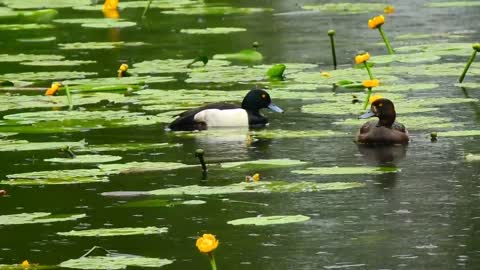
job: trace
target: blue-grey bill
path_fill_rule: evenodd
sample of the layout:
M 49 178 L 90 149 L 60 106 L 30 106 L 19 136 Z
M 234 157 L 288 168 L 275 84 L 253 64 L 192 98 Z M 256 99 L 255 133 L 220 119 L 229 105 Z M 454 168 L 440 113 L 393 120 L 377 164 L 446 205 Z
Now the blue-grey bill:
M 269 103 L 271 104 L 267 107 L 271 110 L 275 112 L 282 113 L 284 112 L 281 108 L 272 103 Z
M 369 118 L 375 115 L 371 110 L 368 110 L 367 112 L 359 116 L 358 119 L 364 119 Z

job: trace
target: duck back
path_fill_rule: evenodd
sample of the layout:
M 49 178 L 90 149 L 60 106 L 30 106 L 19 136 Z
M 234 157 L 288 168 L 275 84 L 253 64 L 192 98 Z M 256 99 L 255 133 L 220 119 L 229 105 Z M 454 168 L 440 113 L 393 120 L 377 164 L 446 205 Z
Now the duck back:
M 169 129 L 174 131 L 185 130 L 205 130 L 207 127 L 207 123 L 205 122 L 195 120 L 196 115 L 203 111 L 208 110 L 216 109 L 217 110 L 224 110 L 239 109 L 241 108 L 237 105 L 225 103 L 213 103 L 204 106 L 185 111 L 174 117 L 179 117 L 173 121 L 168 127 Z

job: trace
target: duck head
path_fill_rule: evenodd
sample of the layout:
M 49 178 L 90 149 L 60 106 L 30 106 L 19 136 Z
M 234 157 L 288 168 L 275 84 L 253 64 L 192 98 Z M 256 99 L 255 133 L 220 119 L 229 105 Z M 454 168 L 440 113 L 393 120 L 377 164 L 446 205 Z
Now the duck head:
M 267 108 L 275 112 L 283 113 L 283 110 L 279 107 L 272 103 L 271 100 L 270 96 L 265 90 L 261 89 L 252 89 L 254 90 L 250 90 L 244 98 L 242 102 L 242 108 L 253 113 L 259 113 L 259 110 L 263 108 Z
M 394 122 L 395 122 L 396 114 L 393 102 L 388 99 L 381 98 L 374 101 L 371 105 L 371 109 L 359 117 L 359 119 L 364 119 L 375 116 L 379 118 L 378 126 L 391 127 Z

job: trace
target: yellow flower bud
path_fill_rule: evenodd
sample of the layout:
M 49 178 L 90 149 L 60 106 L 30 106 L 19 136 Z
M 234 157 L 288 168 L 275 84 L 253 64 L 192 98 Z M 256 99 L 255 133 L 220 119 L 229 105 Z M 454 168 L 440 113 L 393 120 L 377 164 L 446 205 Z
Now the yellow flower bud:
M 121 65 L 118 70 L 117 72 L 118 74 L 119 79 L 120 77 L 124 77 L 126 72 L 127 72 L 128 68 L 129 68 L 127 64 L 121 64 Z
M 24 260 L 21 265 L 22 267 L 26 268 L 30 267 L 30 262 L 29 264 L 28 260 Z
M 201 253 L 209 253 L 215 250 L 218 246 L 219 242 L 215 237 L 214 235 L 210 234 L 203 234 L 203 236 L 197 239 L 196 244 L 197 247 Z
M 327 72 L 321 72 L 321 74 L 323 77 L 330 78 L 331 76 L 331 74 Z
M 253 175 L 252 178 L 253 181 L 258 182 L 260 179 L 260 174 L 257 173 Z
M 475 51 L 480 52 L 480 43 L 476 43 L 478 44 L 475 44 L 472 46 L 474 50 L 477 50 Z
M 113 10 L 118 8 L 118 0 L 105 0 L 105 2 L 103 6 L 103 10 L 105 11 L 106 10 Z
M 62 86 L 62 84 L 58 82 L 53 82 L 55 83 L 52 83 L 51 87 L 46 90 L 45 95 L 48 96 L 52 96 L 56 94 L 61 86 Z
M 376 16 L 369 20 L 368 23 L 369 28 L 374 29 L 375 29 L 384 24 L 385 20 L 384 16 L 382 15 L 378 15 L 380 16 Z
M 355 62 L 356 64 L 360 64 L 365 63 L 368 59 L 369 61 L 370 56 L 368 52 L 362 54 L 360 54 L 356 56 L 355 57 Z
M 370 88 L 377 87 L 379 84 L 379 80 L 375 79 L 371 80 L 364 80 L 362 83 L 362 85 L 366 88 Z
M 384 13 L 386 14 L 390 14 L 395 12 L 395 8 L 392 6 L 386 6 L 384 9 Z
M 371 104 L 377 100 L 380 99 L 384 98 L 383 97 L 379 95 L 372 95 L 369 99 L 369 103 Z

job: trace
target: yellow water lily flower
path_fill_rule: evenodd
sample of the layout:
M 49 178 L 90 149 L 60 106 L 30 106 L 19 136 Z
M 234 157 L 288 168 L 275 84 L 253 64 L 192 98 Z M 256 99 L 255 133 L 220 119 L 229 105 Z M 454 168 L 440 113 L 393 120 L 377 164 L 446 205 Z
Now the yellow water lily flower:
M 197 247 L 201 253 L 209 253 L 215 250 L 218 246 L 219 242 L 215 237 L 214 235 L 210 234 L 203 234 L 203 236 L 197 239 L 196 244 Z
M 121 64 L 121 65 L 118 70 L 117 73 L 118 71 L 118 77 L 124 77 L 124 76 L 127 71 L 129 67 L 127 64 Z
M 371 80 L 364 80 L 362 83 L 362 85 L 366 88 L 370 88 L 377 87 L 379 84 L 379 80 L 375 79 Z
M 114 19 L 118 19 L 120 16 L 120 14 L 118 10 L 116 9 L 102 9 L 103 13 L 106 18 Z
M 478 44 L 475 44 L 472 46 L 474 50 L 477 50 L 475 51 L 480 52 L 480 43 L 476 43 Z
M 384 13 L 386 14 L 390 14 L 395 12 L 395 10 L 394 6 L 386 6 L 384 9 Z
M 29 264 L 28 260 L 24 260 L 21 265 L 22 267 L 26 268 L 30 267 L 30 262 Z
M 384 98 L 380 95 L 372 95 L 369 99 L 369 103 L 371 104 L 376 101 L 376 100 Z
M 369 28 L 374 29 L 378 28 L 379 27 L 384 24 L 385 20 L 384 16 L 382 15 L 378 15 L 380 16 L 376 16 L 371 19 L 369 19 L 368 24 Z
M 58 82 L 53 82 L 55 83 L 52 83 L 51 87 L 46 90 L 45 95 L 48 96 L 52 96 L 56 94 L 61 86 L 62 86 L 62 84 Z
M 355 55 L 355 62 L 356 64 L 360 64 L 365 63 L 368 59 L 369 61 L 370 56 L 368 52 L 362 54 L 358 54 L 356 57 Z
M 252 178 L 253 181 L 258 182 L 260 179 L 260 175 L 261 174 L 257 173 L 253 175 Z
M 330 78 L 331 76 L 331 74 L 327 72 L 322 72 L 320 73 L 323 77 Z
M 105 2 L 102 9 L 103 11 L 108 10 L 116 10 L 118 7 L 118 0 L 105 0 Z

